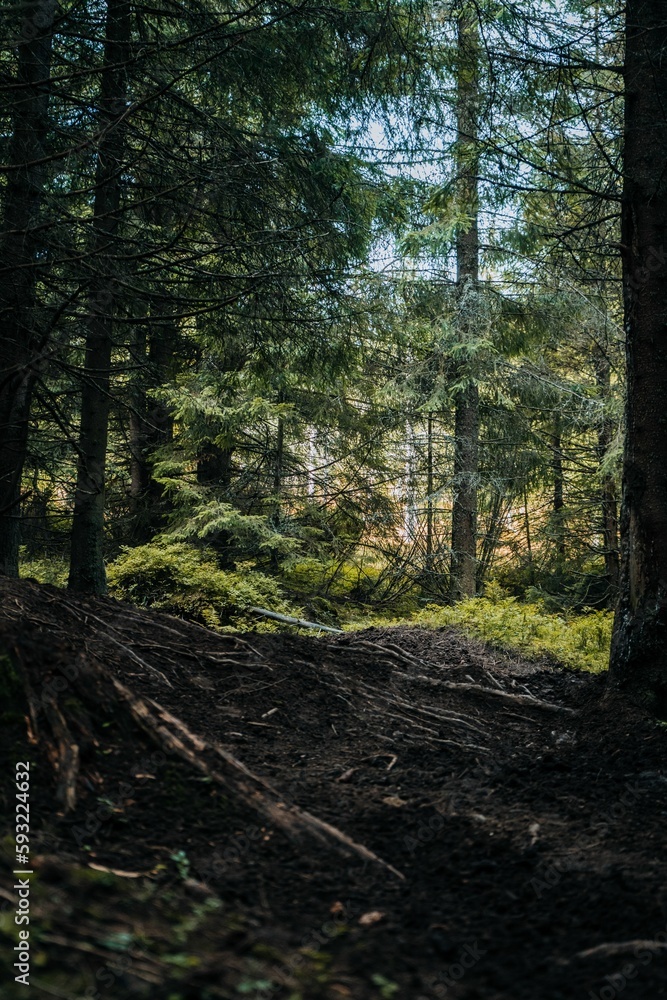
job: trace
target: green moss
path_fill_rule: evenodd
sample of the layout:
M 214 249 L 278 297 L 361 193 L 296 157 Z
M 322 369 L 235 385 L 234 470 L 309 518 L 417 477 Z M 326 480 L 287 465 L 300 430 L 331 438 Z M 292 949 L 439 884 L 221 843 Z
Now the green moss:
M 436 628 L 452 627 L 498 647 L 519 652 L 528 658 L 537 659 L 548 656 L 569 667 L 596 673 L 607 670 L 613 620 L 613 613 L 608 611 L 594 611 L 580 615 L 548 613 L 540 604 L 521 603 L 514 597 L 502 597 L 494 593 L 488 596 L 464 600 L 452 606 L 431 605 L 411 618 L 409 624 Z M 406 624 L 406 620 L 389 622 L 385 619 L 380 622 L 372 620 L 355 623 L 351 628 L 364 628 L 374 624 Z
M 110 592 L 117 598 L 193 620 L 215 630 L 256 629 L 262 627 L 247 609 L 254 606 L 298 616 L 302 609 L 291 607 L 285 600 L 277 581 L 249 567 L 231 571 L 221 570 L 211 554 L 182 542 L 155 542 L 126 550 L 106 569 Z

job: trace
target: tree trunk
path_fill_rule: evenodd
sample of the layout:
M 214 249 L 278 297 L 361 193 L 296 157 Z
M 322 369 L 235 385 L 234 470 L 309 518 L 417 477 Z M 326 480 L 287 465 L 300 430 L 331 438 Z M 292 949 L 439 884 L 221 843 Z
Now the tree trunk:
M 667 419 L 664 412 L 667 395 L 667 279 L 664 272 L 665 243 L 667 232 L 667 117 L 667 1 L 629 0 L 626 9 L 624 177 L 622 229 L 627 378 L 626 426 L 621 523 L 621 564 L 619 604 L 614 624 L 610 668 L 610 683 L 667 719 Z
M 465 296 L 478 282 L 479 255 L 478 214 L 478 90 L 479 44 L 475 11 L 468 9 L 458 20 L 457 125 L 456 161 L 460 204 L 468 216 L 467 224 L 459 230 L 456 243 L 457 281 L 460 304 L 461 337 L 467 339 L 475 332 L 468 327 L 475 319 L 466 317 Z M 469 365 L 464 362 L 456 375 L 467 383 L 458 394 L 455 403 L 455 448 L 452 516 L 452 545 L 450 595 L 453 601 L 476 593 L 477 484 L 479 461 L 479 392 Z
M 603 473 L 600 495 L 601 528 L 608 594 L 607 607 L 614 608 L 617 602 L 619 577 L 618 524 L 616 488 L 613 476 L 608 473 Z M 596 381 L 603 407 L 606 407 L 611 394 L 610 378 L 611 366 L 604 343 L 596 351 L 595 363 Z M 614 426 L 605 409 L 598 432 L 597 450 L 599 463 L 602 464 L 614 438 Z
M 130 491 L 132 514 L 135 525 L 133 532 L 136 538 L 143 533 L 136 528 L 136 521 L 142 519 L 142 504 L 150 483 L 150 470 L 147 455 L 146 441 L 147 437 L 148 400 L 146 390 L 148 365 L 146 328 L 144 323 L 139 323 L 134 332 L 130 349 L 133 372 L 130 393 L 129 434 L 130 468 Z
M 479 406 L 478 388 L 471 383 L 457 403 L 455 414 L 455 454 L 454 469 L 455 491 L 452 512 L 452 531 L 451 596 L 455 600 L 474 595 L 476 591 L 477 478 L 478 470 Z
M 404 538 L 407 543 L 413 542 L 418 534 L 418 509 L 416 475 L 416 453 L 414 428 L 411 422 L 407 420 L 405 433 L 406 441 L 405 474 L 406 489 L 403 522 L 403 532 Z
M 9 169 L 4 198 L 3 234 L 0 243 L 0 331 L 0 571 L 18 577 L 20 530 L 21 481 L 27 445 L 32 391 L 40 352 L 44 349 L 35 315 L 36 282 L 39 265 L 38 254 L 43 248 L 43 237 L 38 224 L 43 191 L 45 168 L 39 162 L 44 155 L 47 136 L 53 26 L 56 7 L 55 0 L 39 0 L 26 5 L 18 56 L 16 103 L 9 152 Z
M 231 484 L 233 469 L 233 447 L 222 448 L 213 441 L 207 441 L 203 447 L 197 460 L 197 479 L 200 484 L 211 488 L 217 494 L 225 492 Z M 209 534 L 206 539 L 206 544 L 216 551 L 220 566 L 225 569 L 233 569 L 235 565 L 232 547 L 232 537 L 228 531 L 221 529 L 213 535 Z
M 552 529 L 556 552 L 557 566 L 563 567 L 566 557 L 566 545 L 564 511 L 564 483 L 561 424 L 557 417 L 552 437 L 553 504 L 552 513 Z
M 434 488 L 433 445 L 433 416 L 431 411 L 427 416 L 427 515 L 426 538 L 426 569 L 429 574 L 432 570 L 434 546 L 433 542 L 434 526 L 433 494 Z
M 173 432 L 173 419 L 168 406 L 161 402 L 149 401 L 145 386 L 160 386 L 168 380 L 172 366 L 175 341 L 175 325 L 166 317 L 158 328 L 151 327 L 147 346 L 144 326 L 138 329 L 133 350 L 133 361 L 137 368 L 136 382 L 132 395 L 129 422 L 130 464 L 130 491 L 133 522 L 132 536 L 139 543 L 149 542 L 162 526 L 164 511 L 163 489 L 154 477 L 154 454 L 157 449 L 171 440 Z
M 527 488 L 524 488 L 524 524 L 526 540 L 526 548 L 528 563 L 528 578 L 530 586 L 534 585 L 535 579 L 535 570 L 533 556 L 528 500 L 528 495 Z
M 232 472 L 233 448 L 222 448 L 209 440 L 201 450 L 197 463 L 197 480 L 201 485 L 210 486 L 223 491 L 231 485 Z
M 276 498 L 276 511 L 280 513 L 283 473 L 284 451 L 284 419 L 279 416 L 277 424 L 276 446 L 275 453 L 273 481 L 273 491 Z
M 112 354 L 113 318 L 117 295 L 114 277 L 113 247 L 119 223 L 123 153 L 123 118 L 126 110 L 127 88 L 125 62 L 128 58 L 131 27 L 131 4 L 126 0 L 107 0 L 105 50 L 101 84 L 100 123 L 103 130 L 98 151 L 95 196 L 93 214 L 92 280 L 90 289 L 81 406 L 78 471 L 72 531 L 69 588 L 80 592 L 102 594 L 107 589 L 103 554 L 104 524 L 105 470 L 110 402 L 110 373 Z

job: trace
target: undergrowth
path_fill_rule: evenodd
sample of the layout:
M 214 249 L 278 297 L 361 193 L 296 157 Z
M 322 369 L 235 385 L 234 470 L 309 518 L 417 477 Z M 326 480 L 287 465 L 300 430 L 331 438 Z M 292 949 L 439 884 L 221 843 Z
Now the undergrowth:
M 498 596 L 493 591 L 487 596 L 467 599 L 451 606 L 430 605 L 406 620 L 368 619 L 351 623 L 346 627 L 350 629 L 366 628 L 370 625 L 419 625 L 433 628 L 452 627 L 495 646 L 520 653 L 528 659 L 538 659 L 547 656 L 568 667 L 596 673 L 607 669 L 613 619 L 613 613 L 609 611 L 592 611 L 582 615 L 549 613 L 539 604 L 521 603 L 516 597 Z
M 303 560 L 283 568 L 281 580 L 261 572 L 250 563 L 239 563 L 235 570 L 221 569 L 214 553 L 182 541 L 162 540 L 125 550 L 107 569 L 109 592 L 116 598 L 199 622 L 217 631 L 283 631 L 292 627 L 261 619 L 248 610 L 252 605 L 300 618 L 305 614 L 325 623 L 338 624 L 342 616 L 352 618 L 343 628 L 356 630 L 371 626 L 418 625 L 436 628 L 453 627 L 493 645 L 520 653 L 535 660 L 547 656 L 568 667 L 594 672 L 606 670 L 614 615 L 608 611 L 592 610 L 582 614 L 554 611 L 542 601 L 524 601 L 510 596 L 497 584 L 488 584 L 485 596 L 467 599 L 449 607 L 433 604 L 415 611 L 416 597 L 414 587 L 394 601 L 392 610 L 383 615 L 371 612 L 360 617 L 362 607 L 373 607 L 369 597 L 378 583 L 377 567 L 356 567 L 343 562 Z M 65 564 L 35 559 L 22 565 L 22 575 L 63 586 L 65 582 Z
M 68 562 L 62 557 L 37 557 L 27 558 L 23 553 L 20 565 L 20 577 L 32 579 L 38 582 L 62 588 L 67 587 L 68 571 Z
M 256 606 L 298 617 L 302 611 L 287 603 L 277 580 L 248 567 L 240 566 L 234 571 L 220 569 L 212 555 L 182 542 L 155 542 L 124 551 L 106 570 L 110 594 L 116 598 L 198 622 L 217 631 L 277 631 L 280 627 L 269 621 L 257 622 L 256 616 L 246 609 Z

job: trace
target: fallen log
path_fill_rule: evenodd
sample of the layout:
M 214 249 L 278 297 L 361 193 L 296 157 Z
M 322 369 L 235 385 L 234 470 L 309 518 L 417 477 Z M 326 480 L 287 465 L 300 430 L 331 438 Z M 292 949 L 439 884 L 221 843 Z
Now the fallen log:
M 260 608 L 252 606 L 247 609 L 252 612 L 274 620 L 300 627 L 319 630 L 331 633 L 339 634 L 343 634 L 343 630 L 341 629 L 316 623 Z
M 118 698 L 126 705 L 137 724 L 164 749 L 177 755 L 273 823 L 293 839 L 306 832 L 326 846 L 335 848 L 345 856 L 355 855 L 384 867 L 403 881 L 406 876 L 363 845 L 354 841 L 337 828 L 304 810 L 288 803 L 278 790 L 219 745 L 202 739 L 186 727 L 184 723 L 152 699 L 139 697 L 117 679 L 110 677 Z

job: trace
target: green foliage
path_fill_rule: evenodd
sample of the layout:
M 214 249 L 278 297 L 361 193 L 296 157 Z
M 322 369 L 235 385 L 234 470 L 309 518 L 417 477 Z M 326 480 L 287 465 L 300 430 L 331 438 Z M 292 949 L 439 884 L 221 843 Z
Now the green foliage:
M 244 978 L 236 985 L 237 992 L 244 995 L 260 992 L 265 992 L 274 988 L 273 981 L 268 979 Z
M 41 583 L 63 588 L 67 586 L 68 570 L 68 564 L 64 558 L 43 557 L 39 558 L 22 559 L 20 565 L 20 577 L 25 578 L 31 578 Z
M 395 575 L 386 561 L 365 557 L 363 551 L 351 553 L 348 559 L 321 558 L 306 558 L 286 565 L 280 574 L 287 588 L 298 596 L 311 609 L 311 613 L 327 624 L 328 616 L 335 622 L 352 614 L 357 614 L 360 608 L 383 606 L 394 615 L 402 614 L 408 615 L 417 610 L 418 586 L 405 578 L 397 589 Z
M 592 611 L 586 614 L 576 615 L 548 613 L 542 604 L 520 603 L 517 598 L 505 596 L 498 587 L 489 587 L 487 596 L 467 599 L 452 606 L 430 605 L 407 620 L 376 618 L 359 621 L 348 627 L 352 629 L 366 628 L 373 624 L 382 626 L 404 624 L 420 625 L 432 628 L 451 627 L 498 647 L 520 653 L 528 659 L 551 658 L 568 667 L 598 673 L 607 669 L 613 620 L 612 611 Z
M 193 540 L 212 540 L 225 534 L 234 542 L 238 544 L 247 555 L 273 554 L 279 557 L 287 556 L 298 547 L 298 540 L 286 536 L 275 530 L 267 516 L 243 514 L 225 502 L 213 501 L 195 506 L 187 523 L 172 530 L 166 537 L 170 541 Z
M 193 620 L 215 630 L 250 629 L 276 630 L 273 625 L 257 624 L 253 617 L 245 614 L 247 607 L 254 606 L 297 616 L 302 612 L 287 604 L 283 598 L 278 582 L 250 568 L 231 572 L 221 570 L 211 554 L 183 543 L 156 542 L 126 550 L 108 567 L 109 591 L 117 598 Z
M 35 324 L 53 339 L 40 354 L 23 485 L 24 576 L 63 586 L 76 471 L 79 399 L 87 368 L 82 339 L 82 294 L 92 275 L 112 267 L 116 278 L 106 486 L 106 559 L 130 545 L 108 570 L 114 594 L 219 628 L 258 626 L 243 610 L 254 604 L 288 612 L 287 594 L 315 620 L 334 623 L 359 608 L 406 616 L 448 591 L 455 440 L 453 403 L 472 382 L 479 388 L 478 580 L 497 579 L 536 612 L 542 625 L 519 625 L 494 602 L 491 640 L 559 646 L 554 622 L 572 639 L 575 620 L 559 612 L 614 603 L 606 560 L 617 544 L 601 534 L 601 495 L 618 496 L 623 392 L 618 257 L 599 250 L 618 245 L 617 213 L 607 214 L 616 180 L 607 171 L 619 149 L 613 109 L 598 99 L 618 85 L 575 75 L 566 87 L 554 67 L 535 60 L 517 77 L 495 64 L 492 83 L 486 50 L 475 54 L 486 102 L 478 142 L 452 142 L 457 92 L 471 66 L 456 44 L 457 6 L 363 0 L 289 5 L 275 18 L 253 5 L 225 10 L 203 0 L 170 17 L 168 5 L 134 12 L 127 70 L 119 214 L 114 249 L 90 256 L 103 56 L 103 15 L 84 6 L 52 38 L 59 83 L 51 95 L 40 223 L 31 238 L 49 276 L 37 278 Z M 506 42 L 583 46 L 584 62 L 616 37 L 583 4 L 562 25 L 493 3 L 474 7 L 491 51 Z M 455 247 L 476 213 L 459 175 L 480 158 L 480 282 L 453 283 Z M 475 606 L 441 610 L 472 630 Z M 18 49 L 8 45 L 7 80 L 14 79 Z M 576 658 L 598 655 L 582 635 Z M 11 145 L 11 102 L 7 101 L 3 130 Z M 585 138 L 591 121 L 600 134 Z
M 170 859 L 175 862 L 178 872 L 180 878 L 184 880 L 188 878 L 190 869 L 190 861 L 188 858 L 186 853 L 182 849 L 170 855 Z
M 398 984 L 388 979 L 383 975 L 379 973 L 376 973 L 371 976 L 371 980 L 374 985 L 379 988 L 380 996 L 385 1000 L 391 1000 L 400 988 Z
M 450 607 L 430 606 L 413 618 L 414 623 L 433 627 L 452 626 L 494 645 L 520 652 L 530 658 L 551 657 L 569 667 L 595 672 L 606 670 L 610 648 L 613 614 L 607 611 L 595 611 L 579 616 L 570 616 L 548 613 L 540 605 L 520 603 L 515 597 L 496 599 L 492 596 L 469 599 Z
M 349 598 L 354 593 L 361 593 L 364 589 L 364 583 L 371 587 L 376 581 L 380 571 L 375 567 L 362 567 L 349 561 L 339 561 L 332 559 L 307 558 L 289 565 L 284 574 L 284 578 L 291 588 L 304 594 L 325 594 L 333 598 Z
M 603 606 L 609 594 L 603 558 L 599 556 L 593 559 L 576 558 L 581 553 L 569 551 L 569 560 L 560 565 L 552 559 L 539 566 L 529 563 L 520 556 L 495 568 L 494 579 L 497 585 L 508 594 L 540 607 L 547 612 L 564 613 L 572 611 L 584 613 L 590 608 Z

